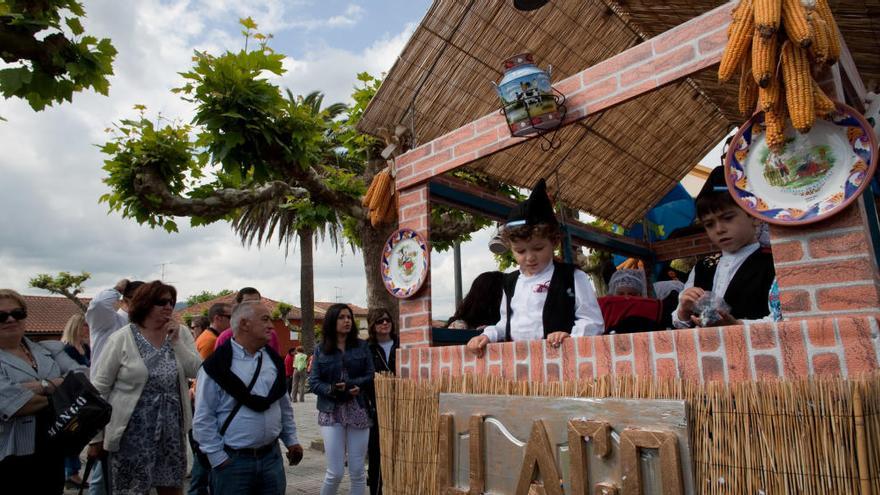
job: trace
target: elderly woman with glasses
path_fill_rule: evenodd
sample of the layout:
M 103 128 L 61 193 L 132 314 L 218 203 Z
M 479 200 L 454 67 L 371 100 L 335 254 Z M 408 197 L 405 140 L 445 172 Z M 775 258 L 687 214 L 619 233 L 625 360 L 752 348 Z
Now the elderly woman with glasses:
M 48 443 L 47 431 L 54 416 L 49 403 L 49 397 L 62 380 L 62 376 L 72 370 L 86 370 L 65 354 L 61 342 L 36 343 L 25 337 L 27 308 L 24 298 L 14 290 L 0 289 L 0 476 L 4 493 L 62 494 L 64 484 L 64 457 Z
M 185 434 L 191 427 L 191 410 L 187 379 L 195 377 L 201 361 L 190 332 L 172 317 L 176 298 L 176 288 L 155 280 L 138 288 L 132 298 L 129 315 L 131 323 L 110 336 L 93 375 L 93 383 L 113 407 L 110 422 L 89 448 L 89 457 L 98 457 L 108 452 L 113 494 L 144 494 L 155 488 L 158 494 L 181 494 L 186 468 Z

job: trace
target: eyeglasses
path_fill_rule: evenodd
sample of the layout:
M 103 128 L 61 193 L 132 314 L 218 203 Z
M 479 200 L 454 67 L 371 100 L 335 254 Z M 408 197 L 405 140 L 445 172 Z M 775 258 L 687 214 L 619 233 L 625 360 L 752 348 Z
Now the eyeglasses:
M 0 311 L 0 323 L 4 323 L 7 322 L 10 316 L 17 321 L 23 320 L 27 318 L 27 310 L 19 308 L 11 311 L 10 312 Z
M 391 319 L 387 317 L 383 317 L 375 321 L 375 324 L 378 325 L 384 324 L 391 323 Z
M 175 304 L 176 303 L 174 299 L 166 298 L 161 298 L 163 299 L 158 299 L 153 302 L 154 306 L 159 307 L 164 307 L 169 305 L 173 308 Z

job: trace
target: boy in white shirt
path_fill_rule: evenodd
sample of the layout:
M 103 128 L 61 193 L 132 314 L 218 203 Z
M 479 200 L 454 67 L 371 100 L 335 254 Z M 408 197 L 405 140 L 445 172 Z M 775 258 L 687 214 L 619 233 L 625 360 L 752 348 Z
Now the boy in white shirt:
M 704 323 L 695 312 L 697 301 L 708 291 L 723 298 L 730 307 L 730 311 L 719 311 L 717 320 L 705 323 L 714 326 L 740 324 L 742 319 L 755 320 L 766 319 L 771 312 L 767 299 L 776 276 L 772 256 L 768 250 L 761 248 L 757 237 L 760 220 L 750 216 L 737 205 L 727 189 L 723 167 L 718 167 L 713 170 L 696 199 L 697 215 L 713 245 L 722 251 L 720 258 L 710 257 L 700 260 L 691 272 L 679 297 L 679 303 L 672 315 L 673 325 L 677 328 L 700 326 Z
M 504 296 L 500 306 L 500 321 L 484 328 L 482 334 L 471 339 L 467 345 L 469 351 L 479 356 L 483 353 L 487 344 L 501 341 L 547 339 L 552 346 L 559 347 L 565 339 L 571 336 L 598 335 L 604 333 L 604 323 L 595 293 L 585 273 L 572 265 L 553 261 L 554 250 L 561 240 L 561 230 L 546 192 L 545 180 L 541 179 L 528 199 L 512 209 L 502 232 L 502 240 L 511 250 L 520 269 L 504 276 Z

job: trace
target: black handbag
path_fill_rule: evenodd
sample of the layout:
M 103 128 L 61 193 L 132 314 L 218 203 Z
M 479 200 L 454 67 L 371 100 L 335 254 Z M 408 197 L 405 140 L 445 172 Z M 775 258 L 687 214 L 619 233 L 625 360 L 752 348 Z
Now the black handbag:
M 103 429 L 110 420 L 112 409 L 111 405 L 102 398 L 100 394 L 84 374 L 77 372 L 72 372 L 67 374 L 62 383 L 50 397 L 50 406 L 54 413 L 54 418 L 50 425 L 48 432 L 49 441 L 56 450 L 68 456 L 78 456 L 86 445 Z

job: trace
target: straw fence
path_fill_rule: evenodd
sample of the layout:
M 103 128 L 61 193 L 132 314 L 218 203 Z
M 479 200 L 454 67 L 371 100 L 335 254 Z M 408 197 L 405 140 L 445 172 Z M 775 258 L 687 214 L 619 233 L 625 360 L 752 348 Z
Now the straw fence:
M 376 384 L 380 423 L 383 478 L 386 494 L 435 494 L 438 452 L 439 393 L 452 393 L 562 397 L 680 399 L 687 400 L 697 491 L 703 494 L 880 494 L 880 373 L 861 379 L 850 380 L 820 378 L 798 381 L 770 381 L 727 384 L 716 382 L 700 384 L 671 379 L 606 376 L 594 381 L 533 383 L 508 381 L 495 376 L 469 375 L 420 382 L 377 376 Z

